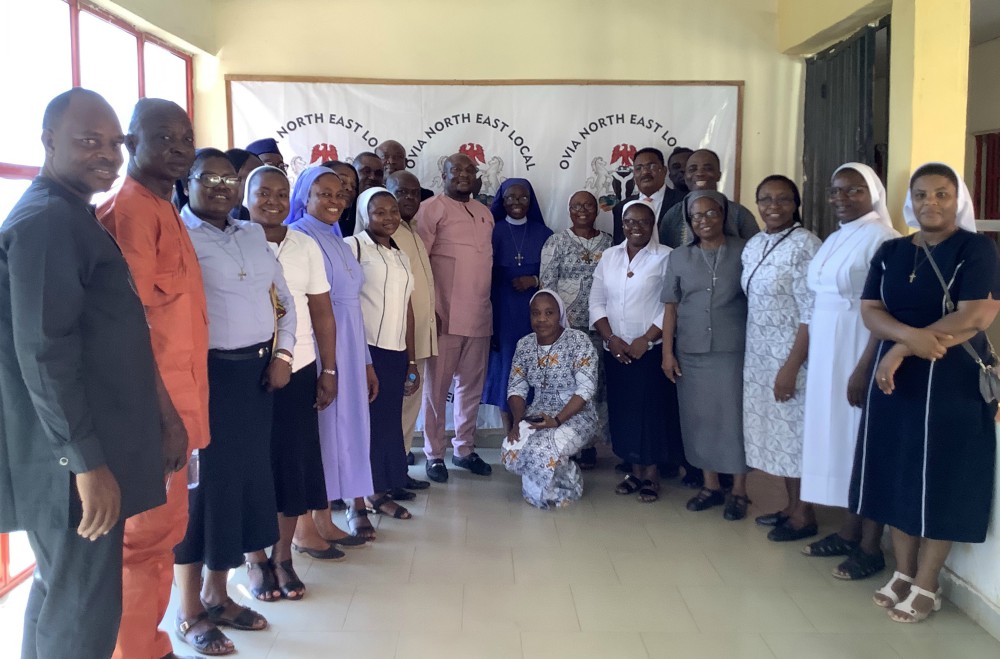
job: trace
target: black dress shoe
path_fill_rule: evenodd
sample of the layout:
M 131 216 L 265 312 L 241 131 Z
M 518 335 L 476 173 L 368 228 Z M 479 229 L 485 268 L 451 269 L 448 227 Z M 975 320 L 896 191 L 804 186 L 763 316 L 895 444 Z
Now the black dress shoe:
M 430 487 L 430 483 L 426 481 L 418 480 L 411 477 L 407 476 L 407 482 L 404 487 L 409 490 L 421 490 L 426 489 Z
M 815 524 L 807 525 L 799 529 L 795 529 L 788 524 L 783 524 L 772 529 L 767 536 L 768 540 L 775 542 L 784 542 L 795 541 L 811 537 L 818 535 L 818 526 Z
M 473 473 L 478 475 L 489 476 L 492 472 L 492 467 L 480 458 L 477 453 L 474 452 L 464 457 L 452 456 L 452 462 L 455 466 L 467 469 Z
M 401 488 L 394 488 L 387 493 L 389 498 L 395 501 L 408 501 L 416 498 L 416 494 L 405 489 Z
M 755 523 L 758 525 L 763 526 L 776 527 L 781 526 L 790 518 L 782 512 L 778 511 L 770 514 L 761 515 L 755 518 Z
M 692 511 L 702 511 L 725 503 L 726 499 L 725 493 L 721 490 L 711 490 L 703 488 L 697 495 L 689 500 L 686 505 L 687 510 Z
M 413 466 L 415 463 L 415 457 L 414 453 L 411 451 L 406 454 L 408 455 L 407 456 L 406 461 L 408 466 Z
M 428 460 L 425 464 L 425 470 L 428 478 L 432 481 L 440 483 L 446 483 L 449 477 L 448 472 L 443 460 L 439 459 L 434 460 Z

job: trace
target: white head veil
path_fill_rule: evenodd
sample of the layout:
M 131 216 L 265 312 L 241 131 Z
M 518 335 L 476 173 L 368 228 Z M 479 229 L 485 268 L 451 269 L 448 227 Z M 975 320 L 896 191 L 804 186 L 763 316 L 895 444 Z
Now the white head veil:
M 364 232 L 367 228 L 369 224 L 369 219 L 368 206 L 373 196 L 379 193 L 386 193 L 395 198 L 385 187 L 373 187 L 365 190 L 359 195 L 356 206 L 356 221 L 354 231 L 354 235 L 358 235 Z
M 888 211 L 886 200 L 886 191 L 884 186 L 874 171 L 870 166 L 856 162 L 849 162 L 842 165 L 836 169 L 831 177 L 831 181 L 836 177 L 837 173 L 845 169 L 850 169 L 856 171 L 864 178 L 869 190 L 871 197 L 874 211 L 878 216 L 880 221 L 889 228 L 893 228 L 892 220 Z
M 638 199 L 626 202 L 622 209 L 622 214 L 623 230 L 624 228 L 624 217 L 629 208 L 635 205 L 641 205 L 650 209 L 654 218 L 651 237 L 648 246 L 657 246 L 660 244 L 659 239 L 657 223 L 656 211 L 652 204 Z
M 552 296 L 556 301 L 559 311 L 559 323 L 561 327 L 566 328 L 568 327 L 568 321 L 564 302 L 558 294 L 553 289 L 544 288 L 539 290 L 530 298 L 529 305 L 538 296 L 542 294 L 547 294 Z
M 965 182 L 951 166 L 940 162 L 930 162 L 920 167 L 932 164 L 946 167 L 951 170 L 958 182 L 957 194 L 958 198 L 956 221 L 957 227 L 976 233 L 975 214 L 971 195 Z M 914 211 L 910 190 L 908 188 L 903 212 L 907 226 L 919 229 L 920 227 Z M 914 179 L 911 175 L 910 183 L 911 187 Z

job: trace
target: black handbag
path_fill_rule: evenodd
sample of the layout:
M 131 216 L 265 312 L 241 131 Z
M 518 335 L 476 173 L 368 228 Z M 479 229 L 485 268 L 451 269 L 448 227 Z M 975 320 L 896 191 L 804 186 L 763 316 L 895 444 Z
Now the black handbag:
M 1000 401 L 1000 375 L 997 371 L 998 358 L 988 337 L 984 333 L 989 351 L 991 364 L 984 363 L 977 352 L 967 341 L 962 343 L 961 347 L 969 354 L 979 367 L 979 390 L 984 400 L 988 403 Z M 946 312 L 951 313 L 955 310 L 955 306 L 951 298 L 948 286 L 942 274 L 925 243 L 921 240 L 921 245 L 931 266 L 944 290 Z

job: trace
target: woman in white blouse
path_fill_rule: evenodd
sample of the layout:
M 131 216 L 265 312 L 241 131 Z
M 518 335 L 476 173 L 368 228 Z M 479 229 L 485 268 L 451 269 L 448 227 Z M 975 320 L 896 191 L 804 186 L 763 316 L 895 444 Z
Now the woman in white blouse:
M 667 447 L 680 433 L 676 386 L 667 379 L 660 367 L 662 355 L 661 328 L 664 306 L 660 299 L 665 279 L 670 248 L 659 244 L 655 227 L 655 215 L 651 205 L 637 200 L 626 204 L 623 210 L 623 224 L 626 241 L 606 250 L 594 273 L 589 305 L 591 323 L 604 340 L 609 428 L 613 450 L 618 457 L 632 465 L 632 471 L 616 488 L 616 493 L 626 495 L 638 492 L 640 501 L 649 503 L 658 500 L 659 480 L 657 464 L 669 462 Z
M 404 396 L 413 395 L 420 382 L 414 352 L 414 322 L 411 302 L 414 280 L 407 255 L 392 239 L 401 221 L 397 200 L 385 187 L 368 188 L 358 197 L 355 235 L 344 240 L 364 271 L 364 282 L 360 295 L 366 338 L 379 385 L 378 395 L 370 404 L 371 431 L 370 456 L 374 493 L 370 502 L 376 511 L 400 519 L 411 519 L 409 511 L 388 497 L 388 492 L 408 485 L 407 464 L 402 432 L 402 406 Z M 364 511 L 364 501 L 356 499 L 348 516 Z

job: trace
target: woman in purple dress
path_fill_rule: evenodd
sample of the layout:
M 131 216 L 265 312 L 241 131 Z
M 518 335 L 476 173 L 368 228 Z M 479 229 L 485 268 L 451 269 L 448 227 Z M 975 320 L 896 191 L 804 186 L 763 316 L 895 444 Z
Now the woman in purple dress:
M 345 207 L 342 181 L 332 170 L 322 167 L 311 167 L 297 178 L 291 201 L 291 211 L 287 222 L 292 229 L 305 233 L 317 242 L 323 254 L 337 329 L 337 357 L 338 397 L 330 406 L 319 412 L 320 436 L 327 492 L 331 499 L 356 500 L 348 515 L 354 535 L 374 541 L 374 529 L 366 518 L 363 498 L 374 493 L 369 456 L 370 429 L 369 404 L 378 393 L 378 382 L 372 367 L 366 340 L 359 295 L 363 282 L 363 273 L 357 260 L 334 229 Z M 317 529 L 324 535 L 324 522 L 317 521 Z M 338 539 L 326 537 L 333 543 L 341 544 Z
M 532 331 L 529 316 L 529 301 L 540 286 L 541 250 L 546 241 L 554 233 L 546 226 L 531 184 L 525 179 L 511 178 L 503 181 L 490 207 L 495 221 L 492 239 L 493 247 L 493 277 L 491 293 L 494 326 L 482 403 L 500 406 L 505 432 L 511 428 L 511 416 L 507 401 L 507 387 L 512 362 L 518 341 Z

